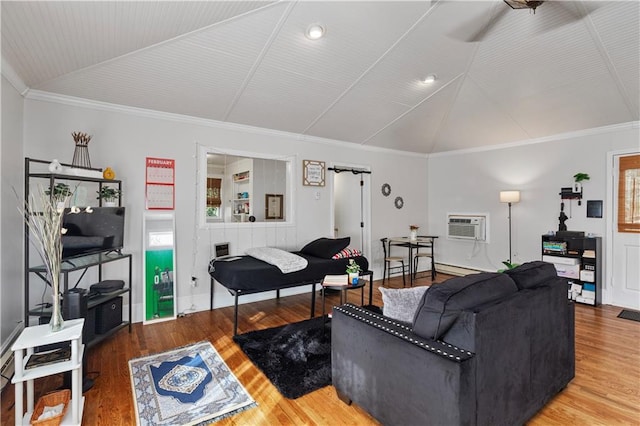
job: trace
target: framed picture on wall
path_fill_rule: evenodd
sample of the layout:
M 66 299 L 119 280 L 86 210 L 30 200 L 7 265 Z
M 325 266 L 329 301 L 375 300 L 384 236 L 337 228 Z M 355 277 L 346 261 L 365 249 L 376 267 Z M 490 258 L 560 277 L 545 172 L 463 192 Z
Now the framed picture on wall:
M 303 160 L 303 186 L 325 186 L 325 162 L 321 161 L 307 160 Z
M 265 194 L 265 219 L 283 219 L 283 194 Z

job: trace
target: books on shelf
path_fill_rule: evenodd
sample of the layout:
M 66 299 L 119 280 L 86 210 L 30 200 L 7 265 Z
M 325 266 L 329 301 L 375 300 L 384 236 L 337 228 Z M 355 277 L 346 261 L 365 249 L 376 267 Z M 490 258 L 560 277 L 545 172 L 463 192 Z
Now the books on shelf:
M 325 286 L 336 286 L 340 285 L 347 286 L 348 284 L 348 274 L 343 274 L 339 275 L 326 275 L 323 280 L 322 285 Z
M 28 369 L 47 365 L 55 363 L 67 361 L 71 359 L 71 350 L 70 346 L 65 348 L 61 348 L 50 351 L 38 353 L 33 353 L 28 359 L 25 366 L 25 369 Z

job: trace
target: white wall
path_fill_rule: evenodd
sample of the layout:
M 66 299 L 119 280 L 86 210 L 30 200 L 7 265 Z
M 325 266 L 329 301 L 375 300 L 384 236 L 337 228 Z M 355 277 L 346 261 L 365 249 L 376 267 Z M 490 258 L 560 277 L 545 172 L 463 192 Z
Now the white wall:
M 560 208 L 560 189 L 573 185 L 573 175 L 579 172 L 589 173 L 591 179 L 583 183 L 583 201 L 580 207 L 575 200 L 565 202 L 565 212 L 570 218 L 566 223 L 568 229 L 606 236 L 606 220 L 613 212 L 605 211 L 602 219 L 586 217 L 586 200 L 602 200 L 607 207 L 606 168 L 607 152 L 629 148 L 640 148 L 640 131 L 637 123 L 583 132 L 579 135 L 558 137 L 537 143 L 475 152 L 461 152 L 431 156 L 428 161 L 429 212 L 429 232 L 442 236 L 437 243 L 437 262 L 486 270 L 495 270 L 504 266 L 500 263 L 508 258 L 508 206 L 499 202 L 499 190 L 516 189 L 521 191 L 521 202 L 512 206 L 513 261 L 519 263 L 541 259 L 541 234 L 558 229 Z M 448 212 L 488 212 L 490 216 L 490 242 L 486 244 L 446 239 L 446 216 Z
M 23 314 L 23 233 L 24 227 L 22 219 L 17 209 L 17 199 L 13 191 L 14 187 L 20 197 L 23 192 L 23 153 L 22 149 L 23 107 L 23 98 L 3 76 L 0 88 L 2 95 L 1 107 L 2 125 L 1 131 L 0 162 L 1 179 L 0 184 L 1 195 L 0 200 L 0 234 L 1 238 L 0 253 L 0 312 L 2 353 L 12 338 L 12 333 L 22 328 Z
M 335 141 L 308 140 L 304 137 L 261 129 L 233 126 L 201 120 L 85 103 L 69 99 L 62 103 L 50 101 L 44 97 L 33 96 L 25 101 L 25 156 L 71 162 L 74 146 L 70 133 L 74 131 L 83 131 L 93 135 L 89 148 L 92 165 L 96 167 L 112 166 L 118 178 L 123 180 L 123 201 L 127 210 L 125 244 L 126 250 L 134 255 L 134 321 L 141 321 L 142 286 L 141 267 L 141 228 L 144 206 L 145 156 L 176 159 L 176 207 L 178 312 L 193 306 L 198 310 L 209 309 L 209 279 L 206 266 L 213 255 L 213 243 L 229 241 L 232 254 L 240 254 L 250 246 L 269 245 L 295 249 L 318 237 L 332 235 L 329 187 L 302 187 L 301 168 L 302 159 L 325 161 L 329 165 L 336 160 L 370 166 L 372 173 L 372 253 L 370 258 L 376 271 L 380 271 L 381 250 L 378 241 L 381 236 L 407 235 L 409 224 L 416 223 L 426 227 L 426 157 L 351 145 L 336 145 Z M 229 224 L 199 228 L 196 224 L 196 192 L 202 189 L 196 179 L 198 172 L 197 152 L 200 145 L 217 149 L 297 157 L 294 167 L 294 200 L 295 220 L 292 226 L 277 224 Z M 223 287 L 217 286 L 215 292 L 215 306 L 232 305 L 232 298 Z M 124 275 L 123 266 L 108 264 L 107 274 Z M 391 183 L 392 193 L 390 197 L 381 196 L 380 187 L 385 182 Z M 398 211 L 392 204 L 396 195 L 404 196 L 405 207 Z M 274 296 L 267 294 L 240 298 L 245 302 Z M 198 287 L 190 287 L 191 275 L 197 278 Z M 320 190 L 320 200 L 314 196 Z

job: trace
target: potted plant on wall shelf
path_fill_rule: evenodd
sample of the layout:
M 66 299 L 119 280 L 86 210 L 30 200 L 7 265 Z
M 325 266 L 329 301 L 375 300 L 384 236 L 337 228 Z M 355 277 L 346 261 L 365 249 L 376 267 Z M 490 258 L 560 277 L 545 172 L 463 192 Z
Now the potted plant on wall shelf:
M 104 185 L 97 193 L 98 195 L 97 199 L 103 200 L 103 205 L 107 207 L 113 207 L 117 205 L 117 201 L 122 194 L 122 191 L 118 189 L 109 187 L 108 185 Z
M 68 184 L 62 183 L 56 183 L 53 188 L 46 189 L 44 192 L 52 201 L 57 208 L 64 208 L 67 200 L 73 195 L 73 191 L 71 189 Z
M 581 173 L 577 173 L 573 176 L 574 178 L 574 182 L 573 191 L 574 193 L 578 193 L 582 191 L 582 181 L 586 181 L 590 179 L 590 177 L 587 173 L 583 173 L 579 172 Z

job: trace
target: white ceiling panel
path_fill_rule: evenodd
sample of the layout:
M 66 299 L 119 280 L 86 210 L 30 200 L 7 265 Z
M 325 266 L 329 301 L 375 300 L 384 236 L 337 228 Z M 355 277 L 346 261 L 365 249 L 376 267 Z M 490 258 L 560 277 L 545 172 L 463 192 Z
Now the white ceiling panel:
M 454 80 L 448 85 L 442 88 L 414 108 L 387 125 L 367 140 L 367 145 L 382 147 L 387 147 L 391 144 L 398 149 L 414 152 L 432 151 L 441 126 L 449 112 L 461 83 L 461 79 Z
M 324 80 L 346 89 L 400 38 L 405 31 L 428 9 L 429 4 L 425 2 L 388 2 L 378 1 L 332 2 L 299 2 L 294 8 L 264 60 L 264 65 L 289 71 L 320 80 Z M 317 22 L 326 27 L 326 36 L 319 40 L 312 41 L 305 38 L 304 32 L 309 25 Z
M 433 149 L 433 153 L 450 149 L 454 150 L 476 148 L 486 145 L 504 144 L 513 141 L 520 141 L 529 139 L 530 137 L 513 118 L 510 111 L 503 110 L 501 106 L 487 98 L 486 94 L 471 78 L 467 78 L 463 83 L 455 102 L 437 136 L 436 145 Z
M 176 2 L 136 2 L 132 1 L 112 2 L 77 1 L 4 1 L 2 5 L 2 54 L 22 77 L 26 84 L 37 89 L 44 82 L 69 72 L 99 63 L 231 18 L 268 5 L 267 1 L 221 2 L 212 1 Z
M 133 55 L 126 55 L 77 72 L 66 75 L 42 86 L 43 90 L 66 93 L 74 96 L 102 101 L 219 120 L 224 120 L 226 112 L 240 89 L 254 62 L 254 58 L 263 48 L 273 26 L 282 13 L 284 7 L 272 7 L 238 20 L 229 21 L 183 38 L 142 50 Z M 243 40 L 246 34 L 251 34 L 248 41 Z
M 341 89 L 332 84 L 303 75 L 263 65 L 260 72 L 256 74 L 247 88 L 243 91 L 242 95 L 229 116 L 229 121 L 261 127 L 267 127 L 297 133 L 302 133 L 306 126 L 310 122 L 328 106 L 340 93 Z
M 408 106 L 386 99 L 373 96 L 364 91 L 355 90 L 344 97 L 332 108 L 308 132 L 314 135 L 332 139 L 345 140 L 362 143 L 388 123 L 390 123 L 398 117 L 409 110 Z
M 633 121 L 632 117 L 621 98 L 614 82 L 608 75 L 595 76 L 590 80 L 582 81 L 567 85 L 560 90 L 554 89 L 540 92 L 525 99 L 522 99 L 509 110 L 514 118 L 530 137 L 542 137 L 546 135 L 580 130 L 587 128 L 604 126 L 612 122 L 613 117 L 627 117 L 627 121 Z M 589 127 L 584 126 L 591 123 Z
M 513 10 L 500 0 L 456 1 L 240 1 L 59 1 L 1 1 L 1 24 L 3 73 L 14 85 L 68 96 L 267 128 L 393 149 L 424 153 L 479 147 L 640 120 L 640 1 L 545 1 L 534 14 L 527 10 Z M 326 27 L 326 37 L 310 42 L 303 33 L 312 22 Z M 432 86 L 421 85 L 418 80 L 433 72 L 438 78 Z
M 618 2 L 605 8 L 600 8 L 593 12 L 590 17 L 596 30 L 596 36 L 602 44 L 602 52 L 611 62 L 612 69 L 610 71 L 613 77 L 619 77 L 621 95 L 627 98 L 633 116 L 638 117 L 640 108 L 640 61 L 640 48 L 638 48 L 638 40 L 640 40 L 640 2 L 636 1 Z

